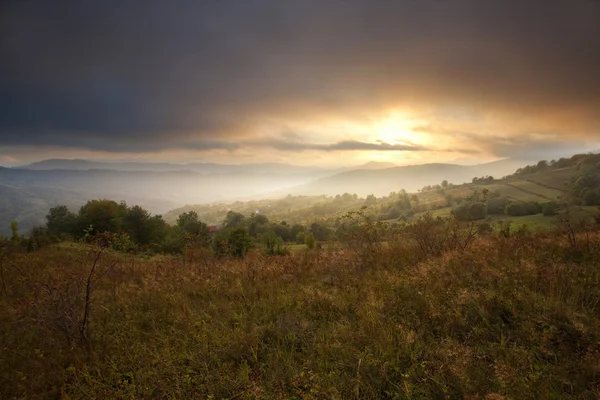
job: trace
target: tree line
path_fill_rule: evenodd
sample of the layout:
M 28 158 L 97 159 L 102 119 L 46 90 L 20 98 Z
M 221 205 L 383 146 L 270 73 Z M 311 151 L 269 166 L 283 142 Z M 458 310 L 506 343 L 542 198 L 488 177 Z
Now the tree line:
M 20 245 L 32 251 L 49 244 L 64 241 L 82 242 L 99 235 L 110 237 L 111 246 L 117 250 L 153 253 L 183 253 L 188 247 L 200 247 L 211 249 L 216 255 L 242 257 L 253 247 L 261 247 L 269 254 L 283 254 L 288 251 L 286 245 L 291 243 L 304 244 L 309 248 L 315 247 L 317 243 L 328 240 L 332 234 L 331 229 L 317 221 L 308 225 L 294 224 L 290 225 L 285 221 L 271 221 L 265 214 L 253 213 L 248 217 L 236 211 L 229 211 L 219 226 L 209 226 L 201 220 L 194 210 L 179 214 L 175 224 L 168 224 L 161 215 L 155 215 L 138 205 L 129 206 L 124 202 L 118 203 L 112 200 L 99 199 L 89 201 L 75 213 L 63 205 L 53 207 L 47 212 L 45 225 L 33 228 L 27 237 L 20 235 L 16 221 L 11 222 L 11 237 L 3 239 Z

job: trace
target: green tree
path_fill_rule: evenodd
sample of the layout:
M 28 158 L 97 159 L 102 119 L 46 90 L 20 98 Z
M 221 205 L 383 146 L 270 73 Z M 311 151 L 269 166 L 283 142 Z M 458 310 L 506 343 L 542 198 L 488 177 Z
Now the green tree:
M 238 227 L 231 230 L 229 237 L 229 247 L 230 255 L 237 258 L 243 258 L 251 247 L 252 243 L 252 239 L 245 227 Z
M 589 190 L 584 194 L 583 199 L 584 204 L 589 206 L 600 205 L 600 189 L 597 189 L 593 190 Z
M 67 207 L 63 205 L 59 205 L 50 209 L 46 217 L 46 227 L 49 233 L 53 235 L 60 236 L 70 235 L 75 233 L 77 218 L 75 214 L 69 211 Z
M 525 211 L 522 204 L 520 203 L 514 203 L 514 202 L 507 205 L 505 211 L 506 215 L 513 216 L 521 216 L 525 215 Z
M 122 217 L 121 226 L 124 231 L 128 233 L 129 237 L 133 242 L 144 245 L 150 243 L 152 236 L 152 232 L 150 229 L 150 213 L 146 210 L 139 206 L 136 205 L 127 209 Z
M 373 205 L 377 203 L 377 197 L 373 194 L 371 194 L 367 196 L 364 204 L 368 206 L 371 205 Z
M 111 200 L 101 199 L 103 200 L 93 200 L 89 201 L 80 209 L 77 220 L 79 231 L 79 235 L 83 234 L 83 230 L 92 225 L 92 233 L 99 233 L 108 232 L 117 233 L 121 228 L 121 217 L 126 206 L 124 203 L 119 204 Z
M 273 231 L 270 230 L 262 234 L 261 240 L 265 248 L 267 255 L 282 255 L 287 253 L 284 247 L 284 242 L 282 238 Z
M 243 214 L 233 211 L 229 211 L 226 216 L 224 221 L 223 222 L 223 226 L 227 228 L 231 228 L 244 226 L 245 220 L 245 218 Z
M 18 241 L 20 238 L 18 231 L 18 225 L 17 221 L 13 220 L 10 223 L 11 236 L 11 240 L 16 241 Z
M 199 245 L 206 247 L 210 242 L 210 234 L 208 226 L 200 220 L 196 212 L 194 211 L 189 211 L 188 213 L 184 213 L 179 216 L 177 220 L 177 225 L 185 235 L 186 239 L 186 243 Z
M 313 233 L 309 233 L 304 235 L 304 243 L 307 247 L 309 249 L 313 249 L 315 246 L 316 242 Z
M 543 215 L 546 216 L 552 216 L 556 215 L 559 207 L 558 203 L 554 201 L 550 201 L 550 202 L 545 203 L 543 207 Z
M 260 233 L 265 231 L 266 227 L 269 223 L 268 219 L 265 215 L 261 214 L 253 213 L 247 221 L 248 231 L 251 236 L 256 237 Z

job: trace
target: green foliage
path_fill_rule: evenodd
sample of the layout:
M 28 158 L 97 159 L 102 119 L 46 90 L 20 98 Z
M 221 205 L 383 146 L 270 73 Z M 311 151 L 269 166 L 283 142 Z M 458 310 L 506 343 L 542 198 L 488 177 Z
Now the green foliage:
M 243 258 L 251 247 L 252 245 L 252 239 L 245 228 L 241 227 L 233 228 L 230 232 L 228 241 L 229 247 L 230 255 L 237 258 Z
M 543 211 L 543 207 L 540 203 L 536 202 L 512 202 L 514 203 L 509 203 L 506 207 L 505 211 L 506 215 L 512 216 L 516 216 L 533 215 L 541 213 Z
M 311 250 L 315 248 L 316 242 L 315 238 L 313 233 L 308 233 L 304 235 L 304 244 L 305 244 L 307 248 Z
M 493 197 L 488 200 L 487 205 L 487 213 L 491 215 L 504 215 L 506 208 L 511 202 L 507 197 L 503 196 L 496 196 L 498 197 Z
M 50 234 L 60 237 L 66 237 L 76 234 L 77 218 L 75 214 L 70 211 L 66 206 L 62 205 L 51 208 L 46 216 L 46 227 Z
M 543 211 L 542 211 L 544 216 L 553 216 L 557 214 L 559 208 L 560 208 L 559 204 L 555 201 L 551 201 L 546 203 L 543 205 Z
M 225 256 L 230 255 L 230 244 L 229 246 L 230 231 L 227 229 L 221 229 L 213 236 L 212 245 L 213 252 L 216 256 L 221 257 Z
M 244 215 L 238 212 L 233 211 L 229 211 L 226 216 L 223 222 L 223 226 L 227 228 L 242 227 L 243 225 L 244 227 L 245 219 Z
M 230 256 L 236 258 L 244 258 L 245 256 L 252 247 L 252 238 L 248 233 L 247 229 L 243 227 L 236 227 L 238 228 L 227 229 L 223 229 L 217 232 L 213 239 L 212 245 L 214 254 L 218 256 Z
M 295 242 L 298 244 L 304 244 L 305 242 L 305 235 L 304 231 L 300 231 L 296 234 L 295 238 Z
M 454 207 L 451 212 L 454 217 L 459 220 L 470 221 L 480 220 L 486 218 L 487 214 L 486 204 L 481 202 L 469 202 L 465 201 Z
M 137 246 L 134 240 L 130 237 L 128 233 L 124 232 L 119 233 L 111 234 L 110 239 L 111 237 L 111 245 L 112 249 L 119 251 L 126 252 L 131 252 L 135 250 Z
M 110 232 L 114 233 L 120 231 L 121 227 L 121 217 L 127 206 L 111 200 L 91 200 L 81 207 L 77 219 L 78 229 L 78 233 L 83 231 L 87 227 L 92 226 L 94 230 L 94 233 L 99 233 Z
M 18 231 L 18 223 L 14 220 L 10 222 L 11 238 L 11 240 L 16 241 L 20 240 L 20 237 Z
M 583 194 L 582 198 L 585 205 L 592 206 L 600 205 L 600 188 L 596 188 L 598 189 L 593 189 L 584 191 Z
M 263 233 L 261 239 L 262 242 L 265 247 L 265 253 L 268 255 L 284 255 L 288 253 L 288 251 L 285 246 L 282 238 L 273 231 L 268 231 Z

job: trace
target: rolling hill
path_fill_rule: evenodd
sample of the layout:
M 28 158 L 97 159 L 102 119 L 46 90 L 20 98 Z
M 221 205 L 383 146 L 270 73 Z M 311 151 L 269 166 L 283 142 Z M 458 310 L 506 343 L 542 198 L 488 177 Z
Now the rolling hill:
M 315 180 L 307 184 L 292 189 L 287 193 L 306 195 L 334 195 L 347 192 L 364 196 L 371 194 L 378 196 L 386 195 L 393 191 L 404 189 L 409 192 L 415 192 L 425 186 L 438 184 L 444 180 L 455 184 L 459 184 L 471 181 L 473 177 L 492 176 L 499 178 L 512 173 L 518 168 L 524 166 L 528 161 L 512 159 L 506 159 L 485 164 L 469 166 L 450 164 L 430 164 L 402 166 L 380 169 L 360 169 L 348 171 Z
M 250 166 L 202 166 L 206 172 L 194 171 L 192 166 L 186 169 L 174 164 L 112 164 L 105 169 L 96 169 L 108 165 L 82 160 L 49 160 L 22 168 L 0 168 L 0 234 L 8 234 L 10 220 L 16 220 L 19 224 L 21 232 L 25 233 L 32 227 L 43 222 L 48 209 L 56 205 L 63 204 L 74 210 L 84 204 L 87 200 L 103 198 L 137 204 L 154 213 L 162 214 L 173 208 L 190 203 L 204 203 L 247 198 L 275 190 L 299 185 L 331 173 L 327 170 L 290 166 L 265 164 Z M 214 168 L 217 172 L 208 172 L 207 168 Z M 151 170 L 160 168 L 168 170 Z

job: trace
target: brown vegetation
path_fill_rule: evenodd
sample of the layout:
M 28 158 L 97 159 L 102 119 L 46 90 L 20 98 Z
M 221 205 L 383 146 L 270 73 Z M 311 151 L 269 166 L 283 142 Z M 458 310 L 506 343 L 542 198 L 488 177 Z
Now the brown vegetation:
M 95 245 L 58 245 L 27 254 L 5 242 L 1 251 L 0 344 L 0 398 L 278 398 L 465 398 L 597 398 L 600 394 L 600 236 L 597 231 L 564 223 L 564 231 L 542 234 L 524 232 L 471 237 L 471 224 L 455 226 L 424 220 L 414 229 L 390 234 L 370 252 L 368 239 L 360 245 L 360 229 L 352 236 L 353 241 L 343 248 L 269 257 L 254 252 L 242 260 L 210 257 L 203 251 L 189 251 L 185 259 L 163 255 L 141 260 Z M 445 245 L 433 252 L 421 245 L 424 235 L 448 244 L 463 238 L 456 246 Z

